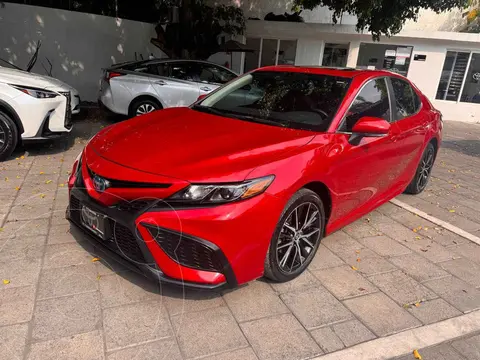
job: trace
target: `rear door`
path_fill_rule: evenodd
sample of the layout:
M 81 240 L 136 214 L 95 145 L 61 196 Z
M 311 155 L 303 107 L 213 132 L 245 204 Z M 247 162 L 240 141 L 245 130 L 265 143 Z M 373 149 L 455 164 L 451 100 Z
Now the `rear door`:
M 394 123 L 392 125 L 397 129 L 396 134 L 392 139 L 394 143 L 399 156 L 399 162 L 396 168 L 397 175 L 402 183 L 406 185 L 411 181 L 418 164 L 418 162 L 423 150 L 425 139 L 429 124 L 428 113 L 423 111 L 421 101 L 419 96 L 409 82 L 401 78 L 395 77 L 389 77 L 391 91 L 394 99 L 393 114 Z
M 165 107 L 172 107 L 189 106 L 199 98 L 198 71 L 195 67 L 193 62 L 184 61 L 172 62 L 157 63 L 157 68 L 158 76 L 150 78 L 151 83 L 154 91 Z

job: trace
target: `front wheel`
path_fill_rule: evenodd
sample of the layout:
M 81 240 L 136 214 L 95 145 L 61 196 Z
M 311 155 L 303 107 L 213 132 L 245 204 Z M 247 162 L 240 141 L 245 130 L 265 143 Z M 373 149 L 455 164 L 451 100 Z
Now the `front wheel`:
M 142 115 L 161 109 L 161 107 L 156 101 L 149 99 L 140 99 L 138 100 L 137 100 L 131 105 L 129 115 L 131 117 L 139 116 Z
M 288 202 L 281 216 L 271 241 L 265 261 L 265 276 L 270 279 L 277 282 L 284 282 L 289 281 L 300 275 L 308 266 L 317 252 L 323 233 L 325 220 L 323 203 L 316 193 L 307 189 L 301 189 Z
M 13 121 L 6 113 L 0 112 L 0 161 L 7 159 L 11 154 L 15 148 L 17 144 L 18 140 L 18 133 L 16 125 Z
M 416 195 L 423 192 L 427 185 L 429 180 L 434 163 L 435 159 L 435 148 L 432 143 L 429 143 L 425 149 L 413 179 L 406 189 L 404 193 Z

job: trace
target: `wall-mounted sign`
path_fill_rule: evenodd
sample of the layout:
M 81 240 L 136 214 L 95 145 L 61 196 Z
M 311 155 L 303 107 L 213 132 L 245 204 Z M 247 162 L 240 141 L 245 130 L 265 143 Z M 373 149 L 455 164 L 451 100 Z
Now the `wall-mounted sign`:
M 479 81 L 480 79 L 480 72 L 477 72 L 472 75 L 472 76 L 475 81 Z
M 426 61 L 426 57 L 428 56 L 420 54 L 415 54 L 414 57 L 414 61 Z

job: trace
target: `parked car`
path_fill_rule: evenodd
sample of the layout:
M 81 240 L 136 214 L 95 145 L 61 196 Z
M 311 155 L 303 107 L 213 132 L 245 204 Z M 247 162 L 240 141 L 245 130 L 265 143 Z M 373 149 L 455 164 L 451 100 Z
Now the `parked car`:
M 239 285 L 262 276 L 280 282 L 291 280 L 303 272 L 315 256 L 322 238 L 350 223 L 401 193 L 418 194 L 425 189 L 441 142 L 442 124 L 441 115 L 418 89 L 402 76 L 384 71 L 279 66 L 262 68 L 238 78 L 189 107 L 166 109 L 105 128 L 92 138 L 75 161 L 69 181 L 70 196 L 68 218 L 110 252 L 111 256 L 154 277 L 169 282 L 203 288 Z
M 127 115 L 131 117 L 170 107 L 188 106 L 195 102 L 199 96 L 207 94 L 236 77 L 236 73 L 219 65 L 203 61 L 177 60 L 148 60 L 121 64 L 105 69 L 100 91 L 99 103 L 115 114 Z
M 72 129 L 71 115 L 79 112 L 80 97 L 75 89 L 57 79 L 20 70 L 0 66 L 0 160 L 7 158 L 13 151 L 19 142 L 35 141 L 53 139 L 66 134 Z

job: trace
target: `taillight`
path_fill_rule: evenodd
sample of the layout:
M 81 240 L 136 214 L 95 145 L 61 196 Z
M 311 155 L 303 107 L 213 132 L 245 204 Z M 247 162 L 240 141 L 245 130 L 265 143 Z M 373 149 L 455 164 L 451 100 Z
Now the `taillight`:
M 122 76 L 123 74 L 116 72 L 111 72 L 107 71 L 106 73 L 105 80 L 108 81 L 113 78 L 116 77 Z

